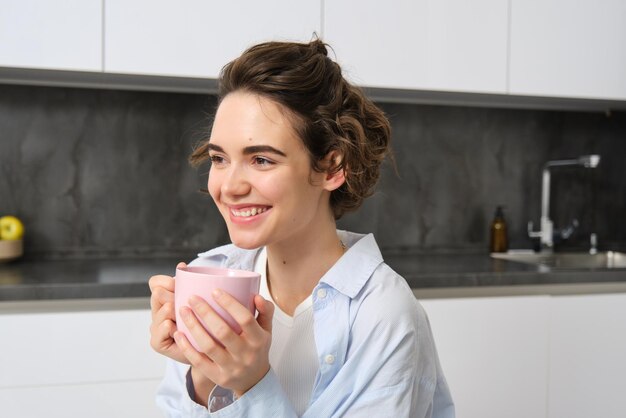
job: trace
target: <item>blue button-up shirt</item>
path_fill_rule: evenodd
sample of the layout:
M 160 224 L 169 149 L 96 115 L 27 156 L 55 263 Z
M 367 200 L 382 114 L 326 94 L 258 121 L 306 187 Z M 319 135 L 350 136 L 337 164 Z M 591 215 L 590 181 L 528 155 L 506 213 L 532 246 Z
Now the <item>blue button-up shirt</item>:
M 453 418 L 455 414 L 450 392 L 442 372 L 427 316 L 404 279 L 383 262 L 382 256 L 373 236 L 338 231 L 339 236 L 349 249 L 321 279 L 313 292 L 314 331 L 319 367 L 309 405 L 302 417 L 318 418 L 335 417 L 382 417 Z M 189 366 L 170 360 L 157 394 L 157 403 L 168 417 L 242 417 L 293 418 L 297 416 L 273 370 L 240 398 L 224 403 L 224 390 L 216 387 L 209 400 L 214 413 L 194 402 Z M 201 254 L 190 265 L 207 265 L 252 270 L 258 250 L 244 250 L 228 245 Z

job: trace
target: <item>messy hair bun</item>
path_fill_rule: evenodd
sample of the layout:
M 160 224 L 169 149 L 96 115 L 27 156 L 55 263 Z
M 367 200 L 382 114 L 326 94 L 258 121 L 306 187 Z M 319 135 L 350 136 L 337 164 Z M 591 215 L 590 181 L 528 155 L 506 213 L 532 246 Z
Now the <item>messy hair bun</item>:
M 294 117 L 293 126 L 310 154 L 312 168 L 319 172 L 344 170 L 346 182 L 331 193 L 330 202 L 335 218 L 339 219 L 344 213 L 357 209 L 366 197 L 372 194 L 380 174 L 380 166 L 388 152 L 391 131 L 389 122 L 382 110 L 366 97 L 362 90 L 350 84 L 342 75 L 340 66 L 328 57 L 328 45 L 317 39 L 309 43 L 269 42 L 253 46 L 223 68 L 219 80 L 219 101 L 234 91 L 247 91 L 272 100 L 288 109 Z M 194 164 L 206 160 L 206 147 L 201 146 L 195 150 L 190 159 Z M 342 157 L 331 168 L 324 164 L 324 159 L 332 150 Z

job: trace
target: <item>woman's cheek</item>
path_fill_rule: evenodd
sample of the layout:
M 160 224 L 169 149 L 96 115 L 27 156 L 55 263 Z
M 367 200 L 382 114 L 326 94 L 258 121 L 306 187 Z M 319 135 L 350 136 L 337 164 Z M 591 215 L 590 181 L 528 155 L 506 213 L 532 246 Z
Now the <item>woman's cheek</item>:
M 280 199 L 281 196 L 289 192 L 290 187 L 288 186 L 295 180 L 292 178 L 286 177 L 271 173 L 265 173 L 268 175 L 258 175 L 254 182 L 254 186 L 263 197 L 273 202 Z
M 219 174 L 212 169 L 209 173 L 207 185 L 208 192 L 217 204 L 220 194 L 220 187 Z

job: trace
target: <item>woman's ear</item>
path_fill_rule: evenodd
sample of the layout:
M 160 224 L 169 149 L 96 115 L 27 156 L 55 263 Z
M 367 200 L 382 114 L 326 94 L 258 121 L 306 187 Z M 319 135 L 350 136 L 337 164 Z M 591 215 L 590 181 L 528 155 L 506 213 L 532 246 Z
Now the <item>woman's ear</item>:
M 329 152 L 325 158 L 325 164 L 327 168 L 326 175 L 324 181 L 324 188 L 329 191 L 333 191 L 337 189 L 345 183 L 345 167 L 342 167 L 342 162 L 343 157 L 338 151 L 334 150 L 334 151 Z M 341 167 L 339 170 L 337 167 Z

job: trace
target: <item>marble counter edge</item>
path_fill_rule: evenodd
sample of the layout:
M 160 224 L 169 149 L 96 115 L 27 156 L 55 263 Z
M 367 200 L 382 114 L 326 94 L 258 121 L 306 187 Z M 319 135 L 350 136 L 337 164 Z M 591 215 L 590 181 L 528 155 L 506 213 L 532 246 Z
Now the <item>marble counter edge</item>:
M 418 300 L 435 299 L 469 298 L 492 297 L 525 296 L 557 296 L 626 293 L 626 282 L 596 282 L 592 283 L 537 284 L 529 285 L 480 286 L 439 287 L 435 288 L 412 288 L 413 293 Z
M 434 271 L 426 271 L 433 266 L 422 267 L 419 263 L 399 263 L 397 271 L 420 298 L 455 297 L 501 295 L 536 294 L 560 294 L 572 292 L 593 293 L 598 289 L 602 292 L 624 291 L 626 284 L 626 269 L 572 270 L 541 271 L 527 266 L 511 265 L 503 270 L 487 271 L 482 264 L 482 257 L 470 257 L 462 260 L 461 267 L 467 271 L 440 271 L 439 265 L 435 263 Z M 94 300 L 119 300 L 139 298 L 148 299 L 150 294 L 148 280 L 151 272 L 145 269 L 144 262 L 140 261 L 121 266 L 133 272 L 109 277 L 104 281 L 39 282 L 32 280 L 28 283 L 9 283 L 0 284 L 0 313 L 8 303 L 23 302 L 38 303 L 42 302 L 66 304 L 70 301 L 84 302 L 89 307 Z M 126 280 L 117 281 L 118 276 L 127 276 Z M 478 266 L 473 260 L 480 261 Z
M 69 312 L 76 312 L 122 310 L 150 310 L 150 297 L 118 297 L 116 298 L 100 298 L 78 299 L 30 300 L 0 301 L 0 314 L 46 313 Z
M 553 284 L 490 286 L 415 288 L 411 289 L 417 300 L 467 298 L 502 297 L 529 296 L 557 296 L 626 293 L 626 282 L 599 282 L 595 283 Z M 121 310 L 149 310 L 150 306 L 149 297 L 116 297 L 108 298 L 69 299 L 0 301 L 0 315 L 9 314 L 44 313 L 77 312 Z

